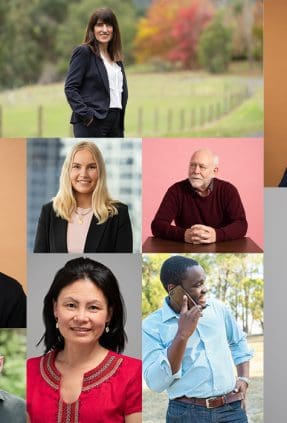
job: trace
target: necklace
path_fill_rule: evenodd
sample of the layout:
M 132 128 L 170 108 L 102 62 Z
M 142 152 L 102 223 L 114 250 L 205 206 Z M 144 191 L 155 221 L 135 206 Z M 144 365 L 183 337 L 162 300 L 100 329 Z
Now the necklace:
M 79 224 L 83 224 L 84 220 L 84 216 L 85 216 L 91 212 L 92 210 L 92 208 L 84 209 L 78 207 L 75 211 L 75 213 L 78 217 L 78 222 Z

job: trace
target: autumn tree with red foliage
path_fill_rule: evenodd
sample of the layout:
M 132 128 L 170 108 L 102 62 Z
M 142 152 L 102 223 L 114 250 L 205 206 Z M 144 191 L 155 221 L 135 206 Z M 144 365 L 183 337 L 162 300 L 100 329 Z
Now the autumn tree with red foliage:
M 200 36 L 207 23 L 213 18 L 214 12 L 212 7 L 209 1 L 195 0 L 188 6 L 179 10 L 176 20 L 172 29 L 171 37 L 173 41 L 173 46 L 168 53 L 168 57 L 171 62 L 179 62 L 184 69 L 192 69 L 197 67 L 197 48 Z
M 149 9 L 145 18 L 142 18 L 139 23 L 138 32 L 135 41 L 135 58 L 138 63 L 142 63 L 153 59 L 157 59 L 179 64 L 184 68 L 194 68 L 197 64 L 196 51 L 199 38 L 205 26 L 212 18 L 214 14 L 214 9 L 210 0 L 154 0 Z

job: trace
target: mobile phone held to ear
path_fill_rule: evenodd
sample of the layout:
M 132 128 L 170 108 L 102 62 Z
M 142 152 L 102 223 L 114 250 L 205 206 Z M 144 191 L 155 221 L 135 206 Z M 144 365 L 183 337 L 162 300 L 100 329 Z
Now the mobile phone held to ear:
M 169 291 L 169 293 L 170 303 L 173 309 L 178 313 L 180 313 L 182 307 L 183 301 L 183 296 L 186 295 L 188 300 L 188 309 L 190 309 L 193 307 L 198 305 L 195 300 L 191 297 L 181 285 L 177 285 L 176 287 Z

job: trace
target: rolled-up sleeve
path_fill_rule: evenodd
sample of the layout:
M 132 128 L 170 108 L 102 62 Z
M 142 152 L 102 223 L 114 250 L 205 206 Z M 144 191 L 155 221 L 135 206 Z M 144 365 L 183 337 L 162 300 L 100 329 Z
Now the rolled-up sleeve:
M 227 337 L 229 345 L 233 359 L 235 365 L 238 365 L 244 362 L 251 360 L 254 354 L 253 353 L 247 344 L 246 335 L 243 331 L 239 326 L 230 311 L 226 307 L 225 312 L 225 322 Z
M 182 368 L 174 374 L 172 374 L 171 366 L 167 357 L 167 351 L 168 347 L 163 345 L 160 338 L 158 329 L 151 327 L 153 319 L 149 320 L 143 321 L 143 333 L 142 337 L 143 353 L 143 371 L 145 382 L 151 390 L 158 392 L 162 392 L 174 383 L 178 379 L 182 377 Z

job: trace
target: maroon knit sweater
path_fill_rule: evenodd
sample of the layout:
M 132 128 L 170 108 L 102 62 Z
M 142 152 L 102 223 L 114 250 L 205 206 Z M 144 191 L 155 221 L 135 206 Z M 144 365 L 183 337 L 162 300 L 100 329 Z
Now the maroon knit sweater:
M 238 191 L 231 183 L 214 178 L 212 192 L 206 197 L 200 197 L 192 187 L 188 179 L 176 183 L 170 187 L 164 197 L 152 223 L 151 228 L 153 235 L 157 237 L 179 241 L 184 241 L 184 236 L 185 230 L 195 224 L 201 224 L 213 227 L 216 231 L 216 242 L 241 238 L 247 233 L 247 222 L 244 209 Z

